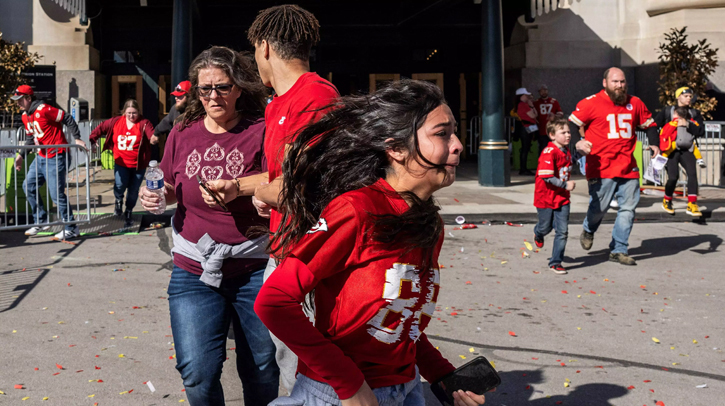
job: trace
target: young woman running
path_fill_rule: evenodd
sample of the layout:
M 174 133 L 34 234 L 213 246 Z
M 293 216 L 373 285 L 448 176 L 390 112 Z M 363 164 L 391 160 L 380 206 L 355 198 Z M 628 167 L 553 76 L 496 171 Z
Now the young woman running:
M 254 309 L 271 331 L 299 356 L 297 381 L 289 398 L 280 398 L 270 405 L 425 405 L 420 376 L 432 381 L 454 370 L 422 333 L 432 317 L 440 287 L 438 257 L 443 239 L 443 224 L 431 194 L 453 182 L 462 146 L 455 134 L 456 122 L 438 87 L 424 81 L 402 80 L 371 95 L 342 97 L 321 120 L 301 131 L 283 163 L 282 224 L 271 244 L 281 263 L 261 288 Z M 457 392 L 456 405 L 479 405 L 486 401 L 482 394 Z M 298 304 L 314 290 L 315 324 L 309 321 Z

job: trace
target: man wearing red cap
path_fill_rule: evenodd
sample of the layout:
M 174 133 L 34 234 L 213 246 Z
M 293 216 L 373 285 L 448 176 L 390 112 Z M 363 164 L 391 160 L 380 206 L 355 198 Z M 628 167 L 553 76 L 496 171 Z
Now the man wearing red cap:
M 33 212 L 34 224 L 40 224 L 29 229 L 24 233 L 30 237 L 51 227 L 41 225 L 48 222 L 48 217 L 41 197 L 36 191 L 47 181 L 50 197 L 57 204 L 63 222 L 74 222 L 74 217 L 65 192 L 67 153 L 66 148 L 48 148 L 39 150 L 37 158 L 29 165 L 23 187 L 24 191 Z M 11 99 L 15 101 L 23 112 L 22 118 L 28 137 L 25 145 L 55 145 L 68 144 L 67 138 L 63 131 L 64 124 L 76 143 L 86 149 L 85 143 L 80 139 L 79 129 L 73 118 L 64 111 L 35 98 L 33 90 L 29 85 L 21 85 L 17 89 Z M 78 226 L 74 224 L 67 224 L 64 230 L 54 236 L 60 239 L 71 239 L 80 235 Z M 15 166 L 18 171 L 23 167 L 23 160 L 29 150 L 22 150 L 15 159 Z
M 182 81 L 176 86 L 175 90 L 171 93 L 175 98 L 175 104 L 167 114 L 154 129 L 154 134 L 150 141 L 152 145 L 152 159 L 160 161 L 160 157 L 158 145 L 159 143 L 159 139 L 167 136 L 173 128 L 174 122 L 185 110 L 188 104 L 188 99 L 187 95 L 191 88 L 191 81 Z

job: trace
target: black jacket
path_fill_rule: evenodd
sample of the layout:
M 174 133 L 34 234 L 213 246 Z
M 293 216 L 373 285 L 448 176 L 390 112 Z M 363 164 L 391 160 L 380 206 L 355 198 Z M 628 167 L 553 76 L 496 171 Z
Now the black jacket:
M 169 134 L 173 128 L 174 122 L 181 114 L 177 109 L 175 104 L 169 112 L 154 129 L 154 135 L 158 137 L 165 134 Z

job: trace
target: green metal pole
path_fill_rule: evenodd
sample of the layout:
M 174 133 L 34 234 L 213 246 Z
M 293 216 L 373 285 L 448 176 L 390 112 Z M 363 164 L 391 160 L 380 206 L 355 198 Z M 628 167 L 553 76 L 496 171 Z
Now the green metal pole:
M 501 0 L 483 0 L 481 4 L 482 12 L 482 82 L 482 112 L 481 139 L 478 152 L 479 183 L 484 186 L 492 186 L 501 187 L 510 185 L 510 155 L 504 131 L 503 56 L 503 46 Z

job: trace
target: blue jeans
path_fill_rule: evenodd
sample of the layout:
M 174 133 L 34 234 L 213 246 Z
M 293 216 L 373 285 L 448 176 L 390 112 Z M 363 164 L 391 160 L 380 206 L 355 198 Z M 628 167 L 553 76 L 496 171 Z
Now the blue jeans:
M 174 265 L 168 290 L 172 332 L 177 356 L 177 369 L 181 374 L 190 406 L 224 406 L 224 395 L 220 380 L 223 364 L 226 358 L 226 343 L 230 322 L 234 316 L 239 319 L 234 324 L 236 344 L 237 370 L 242 382 L 244 393 L 244 404 L 249 405 L 266 405 L 277 397 L 279 385 L 279 370 L 275 362 L 275 347 L 266 328 L 253 310 L 253 306 L 262 284 L 263 269 L 228 280 L 224 280 L 220 288 L 210 287 L 199 280 L 200 276 L 186 271 Z
M 52 158 L 45 158 L 39 155 L 34 159 L 29 168 L 25 179 L 23 183 L 23 189 L 33 213 L 34 224 L 47 223 L 48 217 L 42 197 L 38 193 L 38 189 L 47 182 L 48 192 L 52 200 L 57 204 L 61 219 L 64 221 L 73 221 L 75 220 L 65 192 L 66 182 L 66 153 L 61 153 Z M 77 228 L 77 224 L 65 225 L 65 230 L 71 231 Z
M 302 374 L 298 374 L 297 379 L 291 394 L 287 397 L 279 397 L 268 406 L 328 406 L 332 405 L 337 406 L 341 405 L 341 401 L 330 385 L 309 378 Z M 378 401 L 379 406 L 425 406 L 425 397 L 423 393 L 422 385 L 418 371 L 416 366 L 416 375 L 414 379 L 403 384 L 372 389 Z
M 538 221 L 534 229 L 535 235 L 542 239 L 552 231 L 552 227 L 555 231 L 555 237 L 552 251 L 552 255 L 549 262 L 549 266 L 560 265 L 563 260 L 566 245 L 568 237 L 568 225 L 570 210 L 570 204 L 567 204 L 557 209 L 543 208 L 537 208 L 538 217 Z
M 590 201 L 587 215 L 583 224 L 584 230 L 590 233 L 595 233 L 599 227 L 612 199 L 616 197 L 619 207 L 612 234 L 612 240 L 609 246 L 611 253 L 628 254 L 628 241 L 634 221 L 635 210 L 640 198 L 639 179 L 612 178 L 614 179 L 589 179 L 589 187 Z
M 145 170 L 138 170 L 135 168 L 129 168 L 116 164 L 114 167 L 115 182 L 113 191 L 116 200 L 121 201 L 124 196 L 124 192 L 128 191 L 125 206 L 127 211 L 132 211 L 137 201 L 140 187 L 144 180 Z

